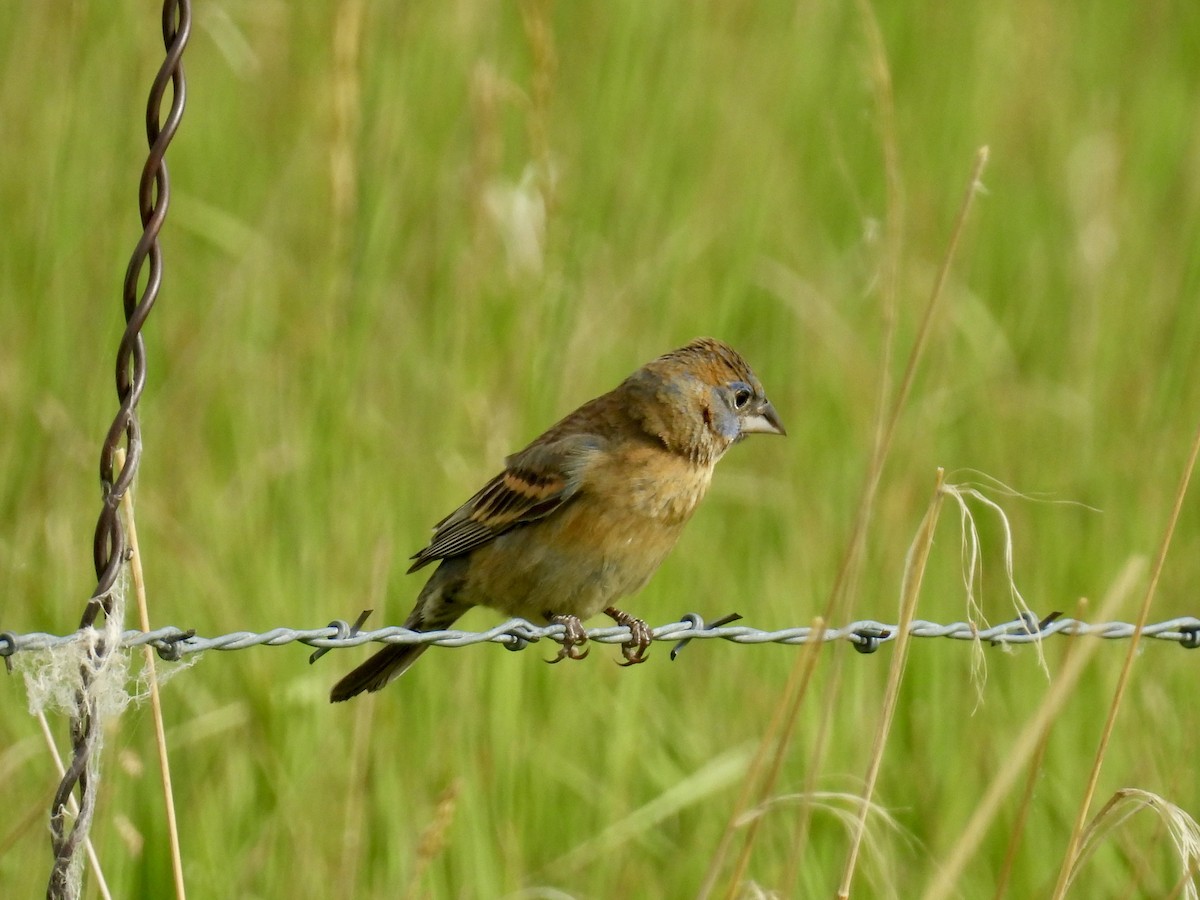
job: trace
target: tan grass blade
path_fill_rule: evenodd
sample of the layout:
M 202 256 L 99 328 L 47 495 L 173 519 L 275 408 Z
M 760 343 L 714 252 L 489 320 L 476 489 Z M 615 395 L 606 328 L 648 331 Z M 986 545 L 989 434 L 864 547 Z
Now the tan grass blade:
M 879 387 L 875 420 L 876 427 L 875 450 L 876 455 L 891 438 L 885 434 L 886 411 L 891 398 L 891 367 L 896 341 L 898 296 L 903 235 L 904 205 L 892 82 L 886 47 L 874 10 L 869 0 L 858 0 L 858 8 L 868 45 L 870 70 L 879 125 L 879 135 L 884 167 L 886 198 L 883 244 L 879 274 L 880 306 L 883 334 Z
M 855 568 L 861 556 L 867 526 L 890 437 L 885 426 L 891 394 L 891 372 L 897 323 L 897 298 L 902 237 L 903 205 L 890 71 L 883 41 L 872 8 L 864 1 L 858 6 L 868 44 L 871 74 L 879 120 L 887 196 L 883 249 L 879 274 L 881 317 L 884 329 L 872 459 L 852 532 L 825 608 L 824 621 L 828 621 L 843 604 Z M 772 728 L 763 738 L 762 757 L 773 748 L 772 772 L 778 772 L 786 755 L 794 725 L 789 723 L 781 732 Z M 798 821 L 796 852 L 790 856 L 783 883 L 791 885 L 802 859 L 812 809 L 805 805 Z M 749 830 L 729 891 L 733 892 L 748 863 L 758 829 Z M 806 688 L 816 663 L 806 657 L 796 661 L 788 686 L 802 683 Z M 789 689 L 784 695 L 786 708 L 782 721 L 794 723 L 804 696 L 804 688 L 797 693 Z M 827 704 L 814 743 L 813 757 L 820 758 L 833 708 Z M 804 793 L 814 794 L 819 764 L 810 765 Z M 766 778 L 757 796 L 760 803 L 767 799 L 774 788 L 775 777 Z M 715 877 L 724 856 L 724 845 L 710 864 L 709 880 Z M 726 832 L 728 836 L 743 805 L 733 810 Z M 835 663 L 831 697 L 836 696 L 838 668 Z M 748 786 L 759 782 L 757 778 L 748 781 Z M 756 766 L 751 775 L 759 774 Z
M 1125 660 L 1120 674 L 1089 778 L 1066 852 L 1064 856 L 1053 898 L 1059 900 L 1064 897 L 1080 848 L 1080 841 L 1095 792 L 1103 762 L 1123 697 L 1129 681 L 1141 638 L 1165 563 L 1166 558 L 1200 449 L 1200 426 L 1198 426 L 1187 461 L 1180 478 L 1173 507 L 1162 538 L 1150 580 L 1145 591 L 1132 638 L 1129 642 Z
M 1050 729 L 1046 728 L 1040 735 L 1030 761 L 1024 790 L 1015 817 L 1004 859 L 993 895 L 994 900 L 1002 900 L 1006 893 L 1032 803 L 1034 792 L 1040 778 L 1042 761 L 1049 743 Z M 1078 602 L 1074 618 L 1078 621 L 1086 620 L 1087 601 L 1082 597 Z M 1079 641 L 1072 641 L 1067 644 L 1064 654 L 1064 662 L 1069 661 L 1070 657 L 1079 645 Z
M 92 869 L 96 886 L 104 900 L 112 900 L 112 895 L 109 890 L 95 850 L 90 837 L 85 837 L 85 851 Z M 65 768 L 44 713 L 40 708 L 35 713 L 44 738 L 60 778 L 65 775 Z M 73 815 L 77 815 L 79 807 L 75 796 L 72 792 L 68 797 L 67 805 L 69 812 Z
M 862 795 L 863 802 L 852 834 L 851 844 L 837 897 L 844 900 L 850 896 L 850 890 L 866 828 L 867 817 L 872 801 L 898 699 L 911 638 L 910 629 L 919 597 L 922 582 L 932 545 L 943 497 L 944 470 L 938 468 L 933 498 L 910 549 L 905 570 L 897 634 L 882 708 Z
M 182 900 L 186 897 L 181 852 L 161 701 L 156 673 L 155 649 L 146 644 L 142 649 L 147 676 L 167 826 L 173 878 L 176 897 Z M 132 484 L 122 499 L 121 506 L 130 552 L 130 571 L 137 603 L 140 628 L 147 633 L 150 629 L 147 598 L 133 509 L 134 486 Z M 120 470 L 124 465 L 124 449 L 117 449 L 114 463 Z
M 724 860 L 732 844 L 735 832 L 742 822 L 744 814 L 751 804 L 759 781 L 763 776 L 769 751 L 774 747 L 778 736 L 785 731 L 783 724 L 787 713 L 799 709 L 799 704 L 792 702 L 793 695 L 799 692 L 802 697 L 807 688 L 811 674 L 811 665 L 804 664 L 793 668 L 784 690 L 782 702 L 776 706 L 775 713 L 758 745 L 757 750 L 742 781 L 742 787 L 718 844 L 710 859 L 706 875 L 697 896 L 702 900 L 710 896 L 720 875 Z M 806 658 L 817 653 L 816 647 L 822 642 L 817 637 L 824 632 L 823 621 L 818 618 L 813 621 L 813 639 L 805 645 L 802 656 Z
M 1181 866 L 1181 879 L 1174 893 L 1182 891 L 1187 900 L 1196 900 L 1200 895 L 1195 879 L 1200 856 L 1200 825 L 1183 809 L 1152 792 L 1134 788 L 1126 788 L 1117 791 L 1091 821 L 1082 835 L 1078 854 L 1067 878 L 1068 888 L 1083 865 L 1104 839 L 1141 810 L 1150 809 L 1156 813 L 1165 827 L 1180 858 Z
M 942 264 L 939 269 L 909 357 L 899 391 L 871 461 L 849 540 L 826 606 L 825 620 L 840 610 L 846 587 L 860 553 L 881 475 L 899 420 L 907 401 L 930 332 L 934 314 L 939 304 L 951 266 L 988 158 L 987 146 L 978 149 Z M 756 759 L 766 759 L 765 747 L 774 745 L 776 759 L 786 755 L 792 732 L 788 728 L 778 741 L 770 728 L 763 739 L 764 750 Z M 728 844 L 723 840 L 710 860 L 709 876 L 699 896 L 703 899 L 709 895 L 714 872 L 719 872 Z M 822 742 L 819 737 L 816 745 L 818 749 L 809 772 L 819 771 Z M 759 801 L 768 797 L 775 784 L 768 779 L 763 781 Z M 801 682 L 798 671 L 805 663 L 799 658 L 790 683 Z M 789 709 L 783 720 L 795 723 L 798 710 Z M 756 783 L 760 777 L 757 768 L 752 768 L 747 779 Z M 791 703 L 796 706 L 802 698 L 802 693 L 797 693 Z M 739 810 L 735 809 L 731 821 L 737 817 Z M 735 881 L 730 890 L 737 890 Z
M 781 735 L 778 741 L 764 739 L 760 744 L 760 753 L 755 760 L 755 766 L 746 780 L 746 788 L 739 800 L 739 805 L 727 826 L 727 836 L 738 825 L 746 803 L 755 790 L 763 801 L 773 790 L 782 767 L 788 737 L 795 729 L 795 720 L 809 687 L 823 648 L 824 621 L 818 618 L 813 621 L 812 631 L 801 655 L 800 665 L 791 672 L 795 680 L 789 679 L 788 689 L 773 721 L 768 736 Z M 748 822 L 742 846 L 733 874 L 728 883 L 726 898 L 735 896 L 746 872 L 762 819 L 757 816 Z M 774 751 L 767 772 L 762 772 L 763 755 L 772 747 Z M 709 878 L 703 892 L 710 890 L 720 871 L 710 867 Z M 721 850 L 727 846 L 723 837 Z

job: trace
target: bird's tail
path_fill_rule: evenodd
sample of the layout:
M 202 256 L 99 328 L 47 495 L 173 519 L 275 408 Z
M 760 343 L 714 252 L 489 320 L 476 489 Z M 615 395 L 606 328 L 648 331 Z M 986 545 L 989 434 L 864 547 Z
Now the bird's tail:
M 331 689 L 330 702 L 346 701 L 361 693 L 378 691 L 404 673 L 428 647 L 427 643 L 417 644 L 388 644 L 341 679 Z M 423 589 L 415 607 L 403 626 L 416 631 L 436 631 L 448 628 L 471 606 L 456 602 L 454 598 L 458 586 L 457 579 L 443 577 L 447 566 L 443 564 Z
M 339 702 L 348 700 L 365 691 L 376 692 L 406 671 L 427 648 L 427 643 L 413 645 L 388 645 L 338 681 L 331 690 L 330 698 L 331 702 Z

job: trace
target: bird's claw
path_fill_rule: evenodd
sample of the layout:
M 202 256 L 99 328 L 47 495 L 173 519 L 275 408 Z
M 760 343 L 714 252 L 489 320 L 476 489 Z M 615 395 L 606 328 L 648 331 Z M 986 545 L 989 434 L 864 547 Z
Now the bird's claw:
M 653 639 L 653 634 L 646 622 L 614 607 L 609 607 L 605 611 L 618 625 L 628 627 L 630 631 L 630 640 L 620 646 L 625 661 L 617 664 L 626 667 L 647 661 L 646 653 Z
M 586 658 L 590 652 L 590 648 L 580 649 L 577 645 L 571 644 L 564 644 L 554 658 L 544 660 L 549 664 L 555 664 L 565 659 L 580 660 Z
M 578 617 L 569 615 L 552 615 L 548 617 L 552 624 L 562 624 L 564 628 L 562 644 L 557 655 L 552 659 L 544 660 L 548 663 L 555 664 L 565 659 L 579 660 L 587 657 L 591 649 L 581 647 L 588 640 L 587 633 Z
M 625 658 L 625 662 L 618 662 L 618 666 L 625 667 L 646 662 L 648 658 L 645 654 L 646 648 L 639 645 L 625 644 L 622 647 L 622 654 Z

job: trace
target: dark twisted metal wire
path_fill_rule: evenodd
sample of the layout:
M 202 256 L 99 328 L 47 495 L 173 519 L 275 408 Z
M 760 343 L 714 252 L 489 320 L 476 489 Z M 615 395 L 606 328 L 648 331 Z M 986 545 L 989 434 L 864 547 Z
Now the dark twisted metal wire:
M 143 231 L 131 256 L 123 284 L 123 306 L 126 323 L 116 358 L 116 381 L 119 409 L 106 435 L 99 458 L 103 500 L 93 542 L 94 564 L 98 582 L 81 618 L 80 629 L 92 628 L 102 611 L 107 616 L 112 608 L 112 591 L 127 556 L 127 540 L 117 511 L 136 474 L 142 453 L 140 426 L 136 410 L 146 382 L 145 348 L 141 331 L 158 295 L 162 279 L 162 258 L 158 239 L 169 205 L 169 180 L 164 156 L 182 118 L 187 93 L 181 59 L 192 29 L 190 0 L 164 0 L 161 24 L 166 55 L 149 92 L 145 121 L 149 151 L 139 182 L 139 210 Z M 87 836 L 94 812 L 96 787 L 88 776 L 89 759 L 97 746 L 100 728 L 96 699 L 88 690 L 93 676 L 113 649 L 101 639 L 95 641 L 90 659 L 81 666 L 81 683 L 70 728 L 74 754 L 52 802 L 50 821 L 54 861 L 46 895 L 53 900 L 73 895 L 70 871 Z M 68 832 L 65 823 L 67 801 L 78 786 L 80 811 Z M 120 471 L 114 478 L 115 458 L 124 438 L 126 458 Z M 165 121 L 159 122 L 168 85 L 171 90 L 171 105 Z M 145 285 L 139 293 L 138 286 L 147 262 L 149 266 Z

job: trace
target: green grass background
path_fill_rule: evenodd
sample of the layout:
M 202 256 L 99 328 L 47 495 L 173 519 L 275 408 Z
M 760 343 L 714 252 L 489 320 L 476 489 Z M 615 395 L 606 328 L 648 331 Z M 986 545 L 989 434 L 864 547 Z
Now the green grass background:
M 758 628 L 805 625 L 824 604 L 846 545 L 871 450 L 885 343 L 883 296 L 892 287 L 899 307 L 891 377 L 899 378 L 979 145 L 992 155 L 882 481 L 848 615 L 894 622 L 904 557 L 941 467 L 979 469 L 1016 487 L 1099 509 L 1000 498 L 1014 529 L 1017 584 L 1039 614 L 1101 598 L 1130 559 L 1158 548 L 1200 408 L 1200 4 L 874 4 L 893 85 L 894 120 L 882 116 L 863 8 L 852 3 L 558 3 L 541 14 L 509 3 L 200 3 L 186 63 L 189 107 L 169 158 L 172 186 L 162 297 L 145 331 L 150 363 L 137 517 L 154 621 L 216 633 L 321 624 L 375 606 L 374 625 L 402 621 L 422 579 L 401 574 L 429 528 L 550 422 L 654 356 L 703 333 L 728 339 L 751 359 L 789 428 L 788 440 L 749 440 L 723 461 L 708 501 L 652 584 L 626 606 L 654 623 L 737 610 Z M 646 666 L 619 670 L 601 646 L 583 664 L 543 666 L 547 648 L 438 650 L 379 697 L 331 708 L 327 689 L 364 651 L 333 652 L 311 668 L 303 647 L 210 653 L 163 688 L 187 881 L 192 897 L 428 897 L 693 896 L 799 650 L 702 642 L 671 664 L 660 644 Z M 120 281 L 136 237 L 145 94 L 161 56 L 154 3 L 80 2 L 0 5 L 0 422 L 0 629 L 68 631 L 90 592 L 99 444 L 113 412 Z M 924 640 L 914 644 L 876 795 L 908 836 L 873 825 L 855 896 L 915 897 L 927 886 L 1050 686 L 1032 651 L 986 650 L 989 675 L 978 710 L 968 644 Z M 1196 654 L 1155 643 L 1141 652 L 1099 782 L 1100 802 L 1121 786 L 1146 788 L 1198 815 Z M 1103 645 L 1052 732 L 1007 897 L 1046 896 L 1055 879 L 1127 644 Z M 859 790 L 893 648 L 864 658 L 843 645 L 825 649 L 776 792 Z M 149 710 L 134 707 L 108 733 L 95 843 L 117 897 L 167 897 L 171 878 Z M 0 678 L 0 894 L 38 896 L 51 864 L 44 816 L 57 781 L 18 677 Z M 796 800 L 769 808 L 747 877 L 780 897 L 832 896 L 849 845 L 843 823 L 818 810 L 796 875 Z M 1102 844 L 1071 896 L 1166 897 L 1180 876 L 1163 829 L 1145 813 Z M 540 266 L 523 265 L 488 203 L 534 171 L 551 172 Z M 1200 613 L 1200 502 L 1187 501 L 1151 618 Z M 956 513 L 946 508 L 917 615 L 945 622 L 965 617 Z M 958 887 L 961 897 L 992 897 L 1020 796 L 1014 791 Z M 983 515 L 986 614 L 1010 618 L 997 521 Z M 890 202 L 882 146 L 889 135 L 898 151 L 897 192 Z M 448 789 L 442 847 L 419 848 Z M 885 262 L 889 220 L 903 241 L 894 278 Z M 817 772 L 811 771 L 818 724 L 833 709 Z M 1052 678 L 1068 642 L 1045 647 Z M 497 616 L 476 610 L 463 626 L 486 628 Z M 1118 615 L 1133 619 L 1144 579 Z

